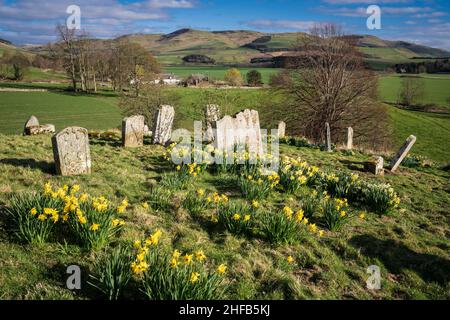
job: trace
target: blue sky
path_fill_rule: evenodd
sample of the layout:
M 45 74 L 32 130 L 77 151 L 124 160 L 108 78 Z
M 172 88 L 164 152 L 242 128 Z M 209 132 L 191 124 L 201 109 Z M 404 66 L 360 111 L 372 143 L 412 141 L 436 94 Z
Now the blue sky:
M 81 26 L 92 36 L 107 38 L 132 33 L 168 33 L 185 27 L 206 30 L 251 29 L 265 32 L 308 31 L 313 24 L 323 22 L 334 22 L 342 25 L 347 34 L 370 34 L 392 40 L 404 40 L 450 50 L 450 1 L 446 0 L 272 0 L 249 0 L 245 1 L 231 0 L 38 0 L 0 0 L 0 38 L 5 38 L 17 44 L 40 44 L 55 40 L 55 24 L 64 22 L 67 17 L 66 8 L 73 3 L 81 8 Z M 370 5 L 381 6 L 382 30 L 371 30 L 366 29 L 366 8 Z

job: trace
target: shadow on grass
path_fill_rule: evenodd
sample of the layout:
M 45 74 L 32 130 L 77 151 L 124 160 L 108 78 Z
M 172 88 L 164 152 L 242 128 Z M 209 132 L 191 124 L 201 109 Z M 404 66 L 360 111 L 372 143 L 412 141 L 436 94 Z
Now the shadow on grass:
M 14 166 L 19 167 L 35 169 L 41 170 L 44 173 L 50 174 L 54 174 L 56 173 L 55 169 L 54 164 L 53 162 L 41 161 L 37 161 L 34 159 L 26 159 L 10 158 L 8 159 L 0 159 L 0 164 L 5 164 Z
M 384 266 L 391 272 L 395 274 L 400 274 L 405 268 L 415 272 L 426 282 L 435 282 L 443 286 L 447 286 L 450 279 L 450 260 L 445 259 L 436 255 L 419 253 L 412 250 L 402 243 L 390 239 L 384 240 L 376 238 L 370 235 L 360 235 L 354 237 L 349 241 L 352 246 L 361 249 L 362 254 L 372 258 L 376 258 L 383 262 Z
M 364 162 L 358 161 L 343 160 L 339 160 L 339 162 L 346 166 L 349 170 L 363 172 L 367 172 L 364 168 Z

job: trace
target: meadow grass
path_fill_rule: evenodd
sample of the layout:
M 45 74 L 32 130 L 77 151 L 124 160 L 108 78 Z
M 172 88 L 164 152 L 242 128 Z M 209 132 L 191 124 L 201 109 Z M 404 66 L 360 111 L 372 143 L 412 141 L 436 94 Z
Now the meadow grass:
M 359 172 L 362 179 L 390 183 L 402 198 L 401 210 L 382 217 L 368 211 L 366 220 L 351 219 L 340 232 L 326 232 L 323 238 L 307 234 L 301 242 L 289 245 L 273 246 L 261 239 L 241 237 L 211 226 L 187 214 L 181 203 L 186 191 L 173 191 L 173 205 L 168 211 L 144 209 L 141 203 L 149 201 L 151 186 L 156 184 L 165 173 L 173 171 L 172 167 L 160 158 L 164 151 L 162 147 L 147 145 L 138 149 L 125 149 L 118 147 L 119 141 L 91 139 L 93 172 L 91 176 L 59 177 L 54 174 L 50 136 L 25 137 L 14 135 L 2 135 L 0 147 L 0 206 L 8 206 L 10 194 L 41 189 L 46 180 L 59 185 L 76 183 L 93 195 L 104 195 L 117 204 L 127 196 L 131 207 L 122 218 L 127 222 L 118 242 L 124 244 L 139 239 L 159 228 L 163 230 L 162 242 L 184 251 L 192 251 L 201 248 L 210 259 L 228 266 L 226 277 L 229 288 L 225 298 L 240 299 L 448 299 L 448 292 L 450 255 L 447 236 L 449 229 L 446 219 L 449 197 L 446 187 L 450 173 L 436 168 L 402 169 L 400 174 L 387 174 L 383 179 Z M 99 297 L 83 282 L 81 292 L 73 293 L 65 288 L 66 266 L 74 264 L 80 265 L 84 273 L 93 270 L 101 252 L 87 255 L 77 246 L 70 244 L 47 243 L 39 247 L 21 244 L 8 231 L 7 222 L 0 217 L 0 298 L 5 299 L 90 299 Z M 368 156 L 357 152 L 352 156 L 337 152 L 330 154 L 315 149 L 290 147 L 283 144 L 281 151 L 283 155 L 300 156 L 310 163 L 326 169 L 349 171 L 349 164 L 367 160 Z M 205 173 L 196 179 L 190 189 L 204 188 L 209 192 L 227 193 L 232 201 L 241 199 L 237 186 L 229 181 L 230 177 Z M 296 197 L 275 190 L 269 200 L 262 201 L 260 205 L 281 210 L 286 203 L 294 205 L 300 201 Z M 378 291 L 366 289 L 367 269 L 371 264 L 381 267 L 382 289 Z M 287 263 L 287 256 L 293 256 L 293 262 Z
M 424 80 L 424 97 L 417 102 L 420 104 L 434 104 L 443 107 L 450 108 L 450 75 L 443 75 L 423 74 L 419 76 Z M 379 92 L 381 100 L 391 103 L 396 103 L 398 100 L 398 95 L 400 91 L 403 76 L 395 74 L 394 75 L 382 76 L 380 77 L 379 86 Z M 406 77 L 412 75 L 405 75 Z

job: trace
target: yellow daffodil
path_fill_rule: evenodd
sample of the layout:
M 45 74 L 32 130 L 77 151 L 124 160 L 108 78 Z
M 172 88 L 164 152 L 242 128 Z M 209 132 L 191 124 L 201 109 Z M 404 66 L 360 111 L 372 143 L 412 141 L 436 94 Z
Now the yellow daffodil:
M 30 214 L 34 216 L 37 214 L 37 209 L 36 208 L 32 208 L 30 211 Z
M 199 280 L 200 274 L 198 272 L 194 272 L 191 274 L 190 281 L 191 283 L 195 283 Z
M 359 216 L 360 219 L 364 220 L 366 216 L 365 213 L 360 213 Z
M 253 200 L 252 203 L 252 207 L 256 209 L 259 208 L 259 202 L 255 200 Z
M 177 259 L 176 258 L 172 258 L 170 264 L 171 268 L 175 269 L 175 267 L 176 269 L 179 263 Z
M 233 216 L 233 220 L 238 221 L 241 219 L 241 215 L 237 214 L 234 214 Z
M 206 256 L 202 250 L 198 250 L 195 254 L 197 260 L 202 262 L 202 261 L 206 260 Z
M 312 233 L 316 233 L 317 232 L 317 228 L 316 224 L 311 224 L 308 226 L 308 230 Z
M 83 216 L 79 216 L 78 219 L 78 221 L 82 224 L 86 224 L 87 223 L 87 219 Z
M 320 230 L 318 233 L 319 237 L 323 237 L 325 232 L 323 231 L 325 230 Z
M 294 258 L 292 256 L 288 256 L 287 258 L 287 262 L 289 263 L 293 263 L 294 262 Z
M 43 214 L 39 214 L 38 217 L 39 220 L 44 221 L 47 219 L 47 216 Z
M 227 266 L 224 264 L 222 264 L 218 266 L 217 271 L 220 274 L 224 274 L 227 270 Z
M 185 254 L 184 258 L 183 256 L 184 262 L 187 266 L 188 265 L 192 262 L 193 256 L 193 254 Z
M 148 209 L 149 207 L 148 203 L 147 202 L 143 202 L 145 203 L 142 203 L 142 206 L 144 209 Z
M 303 220 L 304 216 L 304 212 L 303 210 L 299 210 L 296 214 L 295 216 L 295 220 L 298 222 L 301 222 Z
M 251 217 L 250 215 L 245 215 L 243 221 L 246 222 L 250 221 Z
M 133 244 L 134 248 L 141 248 L 141 241 L 139 240 L 135 240 Z
M 174 250 L 173 255 L 172 253 L 172 258 L 177 259 L 181 256 L 181 254 L 179 250 Z
M 100 227 L 100 225 L 96 223 L 95 223 L 91 225 L 90 230 L 93 231 L 98 231 Z

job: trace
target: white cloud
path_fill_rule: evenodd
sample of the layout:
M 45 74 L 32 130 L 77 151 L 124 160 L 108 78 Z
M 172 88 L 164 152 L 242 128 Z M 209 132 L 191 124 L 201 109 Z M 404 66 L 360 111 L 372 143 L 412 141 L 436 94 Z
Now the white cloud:
M 0 0 L 0 36 L 7 38 L 9 34 L 15 35 L 8 39 L 16 43 L 32 42 L 37 43 L 43 38 L 54 38 L 55 24 L 64 23 L 68 16 L 66 10 L 69 5 L 76 4 L 81 8 L 81 27 L 93 36 L 105 37 L 142 30 L 149 26 L 140 26 L 149 21 L 167 21 L 170 17 L 167 10 L 174 9 L 189 9 L 195 6 L 197 0 L 148 0 L 143 2 L 121 3 L 117 0 L 67 0 L 51 1 L 19 0 L 10 3 Z
M 249 21 L 245 23 L 246 25 L 260 29 L 289 29 L 299 31 L 306 31 L 318 23 L 314 21 L 287 20 L 272 20 L 266 19 L 268 20 L 257 20 Z

